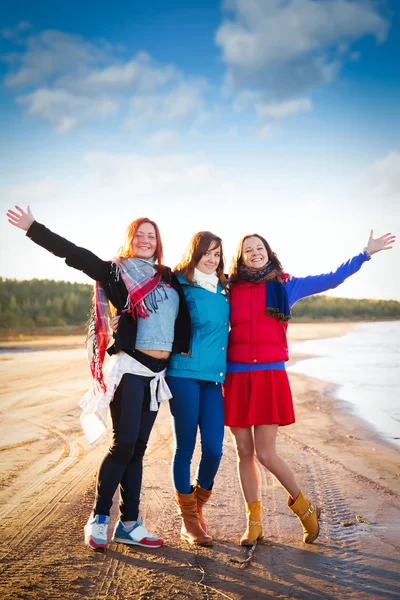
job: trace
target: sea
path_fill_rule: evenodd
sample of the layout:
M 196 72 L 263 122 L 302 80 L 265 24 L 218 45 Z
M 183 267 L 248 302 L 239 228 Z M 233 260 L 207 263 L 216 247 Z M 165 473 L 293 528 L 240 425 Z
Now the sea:
M 337 384 L 334 396 L 347 402 L 352 412 L 366 421 L 371 428 L 387 441 L 400 446 L 400 321 L 378 322 L 358 324 L 355 329 L 343 336 L 339 337 L 305 341 L 291 345 L 290 351 L 311 356 L 307 359 L 301 360 L 288 367 L 289 372 L 297 373 Z

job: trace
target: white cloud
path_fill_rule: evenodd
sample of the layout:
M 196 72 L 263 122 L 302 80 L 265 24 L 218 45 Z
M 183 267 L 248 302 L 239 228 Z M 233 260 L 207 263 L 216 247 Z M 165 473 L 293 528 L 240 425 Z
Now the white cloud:
M 47 30 L 28 37 L 24 43 L 25 51 L 13 54 L 20 64 L 19 68 L 14 72 L 6 76 L 5 81 L 6 85 L 10 87 L 40 85 L 47 84 L 64 75 L 78 75 L 90 67 L 106 62 L 110 57 L 110 50 L 106 45 L 100 46 L 87 41 L 82 36 L 74 35 L 55 30 Z
M 336 0 L 268 0 L 231 0 L 228 4 L 236 13 L 237 22 L 226 20 L 217 31 L 217 42 L 223 49 L 225 61 L 229 63 L 254 68 L 260 67 L 269 62 L 282 61 L 294 58 L 300 53 L 326 48 L 333 44 L 338 44 L 343 51 L 343 40 L 351 41 L 367 34 L 374 34 L 380 42 L 385 40 L 387 34 L 388 24 L 374 9 L 372 4 L 364 1 Z
M 151 92 L 163 86 L 171 80 L 177 77 L 178 73 L 176 69 L 173 65 L 167 65 L 159 68 L 153 67 L 151 57 L 146 53 L 140 52 L 135 58 L 122 65 L 112 65 L 101 70 L 91 72 L 87 77 L 85 83 L 90 86 L 98 86 L 114 88 L 125 87 L 133 87 L 138 90 L 144 92 Z
M 33 27 L 29 22 L 25 21 L 21 21 L 13 28 L 5 28 L 0 31 L 0 35 L 4 38 L 10 40 L 17 38 L 19 35 L 24 33 L 32 29 Z
M 312 109 L 311 101 L 307 98 L 301 98 L 299 99 L 286 101 L 279 103 L 273 103 L 257 105 L 258 116 L 263 120 L 281 120 L 295 115 L 301 112 L 306 112 Z
M 78 126 L 94 119 L 104 119 L 125 106 L 130 126 L 145 122 L 155 125 L 185 119 L 189 117 L 198 118 L 205 112 L 202 95 L 206 85 L 204 80 L 186 80 L 175 66 L 169 64 L 157 65 L 147 53 L 140 52 L 125 62 L 115 55 L 113 48 L 106 44 L 94 44 L 77 35 L 72 35 L 58 31 L 43 31 L 17 43 L 23 51 L 10 53 L 5 59 L 11 71 L 5 78 L 5 84 L 12 89 L 17 88 L 21 91 L 15 100 L 27 110 L 28 115 L 48 121 L 57 133 L 67 133 Z
M 239 92 L 234 100 L 233 108 L 235 112 L 241 112 L 246 109 L 250 107 L 255 107 L 256 102 L 260 100 L 260 95 L 251 90 L 246 89 Z
M 90 153 L 85 156 L 85 163 L 90 166 L 91 173 L 97 187 L 116 189 L 124 196 L 148 196 L 171 193 L 175 194 L 202 193 L 208 190 L 216 194 L 224 182 L 212 163 L 195 156 L 176 154 L 153 156 L 148 156 L 140 154 L 124 154 Z
M 260 137 L 264 138 L 270 136 L 272 133 L 274 129 L 271 123 L 267 123 L 267 124 L 263 126 L 260 132 Z
M 180 139 L 180 134 L 175 131 L 167 129 L 155 131 L 150 137 L 149 140 L 149 145 L 156 150 L 170 150 L 178 146 Z
M 17 100 L 21 105 L 25 106 L 29 115 L 48 121 L 57 133 L 66 133 L 78 125 L 92 119 L 104 118 L 116 112 L 119 106 L 118 102 L 113 101 L 106 97 L 98 96 L 94 98 L 89 96 L 78 96 L 64 90 L 52 90 L 45 88 L 41 88 L 30 94 L 18 97 Z
M 203 94 L 205 89 L 205 83 L 201 80 L 182 81 L 168 92 L 148 95 L 140 95 L 133 97 L 130 104 L 131 108 L 130 114 L 127 120 L 126 125 L 129 130 L 145 122 L 150 123 L 163 123 L 183 120 L 194 115 L 203 112 L 204 104 Z
M 163 103 L 166 116 L 167 119 L 182 119 L 186 117 L 195 110 L 202 108 L 202 95 L 204 88 L 204 82 L 182 82 L 168 94 L 164 96 Z
M 374 193 L 382 198 L 395 197 L 398 210 L 400 206 L 400 152 L 392 151 L 383 158 L 376 160 L 367 173 L 366 180 L 367 185 Z
M 227 0 L 224 8 L 234 13 L 232 18 L 226 18 L 216 33 L 216 42 L 222 49 L 222 58 L 228 68 L 228 81 L 235 86 L 272 90 L 282 97 L 330 79 L 338 72 L 349 44 L 367 35 L 374 35 L 379 43 L 387 39 L 388 21 L 380 15 L 372 2 L 364 0 Z
M 56 198 L 60 201 L 60 197 L 63 187 L 57 179 L 49 176 L 34 182 L 25 183 L 2 188 L 2 197 L 1 199 L 2 209 L 7 209 L 16 205 L 16 204 L 25 208 L 27 202 L 33 206 L 38 203 L 42 203 L 44 199 Z

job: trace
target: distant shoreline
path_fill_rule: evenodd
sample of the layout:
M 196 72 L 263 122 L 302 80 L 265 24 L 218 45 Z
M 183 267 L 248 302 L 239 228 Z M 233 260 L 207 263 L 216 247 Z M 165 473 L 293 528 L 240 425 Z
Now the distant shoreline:
M 21 334 L 16 334 L 5 339 L 0 337 L 0 350 L 1 354 L 40 350 L 54 350 L 80 348 L 84 348 L 86 337 L 86 332 L 84 328 L 77 328 L 65 330 L 62 328 L 54 328 L 50 331 L 45 332 L 43 327 L 43 331 L 39 333 Z M 288 334 L 288 340 L 290 345 L 296 342 L 323 337 L 335 337 L 346 333 L 359 323 L 351 321 L 321 321 L 299 322 L 295 321 L 289 325 Z
M 49 327 L 26 329 L 16 331 L 14 330 L 5 330 L 7 329 L 0 330 L 0 343 L 15 342 L 21 343 L 39 340 L 50 339 L 58 337 L 63 337 L 86 336 L 86 327 L 83 325 L 80 326 L 68 327 Z
M 0 344 L 11 342 L 24 343 L 34 341 L 40 341 L 51 338 L 60 337 L 86 336 L 86 325 L 80 325 L 79 326 L 57 327 L 47 327 L 23 329 L 19 330 L 7 329 L 0 329 Z M 400 320 L 392 317 L 383 318 L 359 319 L 338 319 L 332 318 L 312 319 L 299 317 L 295 317 L 290 325 L 299 324 L 307 324 L 311 325 L 326 324 L 339 325 L 343 324 L 376 322 L 383 321 L 396 321 Z

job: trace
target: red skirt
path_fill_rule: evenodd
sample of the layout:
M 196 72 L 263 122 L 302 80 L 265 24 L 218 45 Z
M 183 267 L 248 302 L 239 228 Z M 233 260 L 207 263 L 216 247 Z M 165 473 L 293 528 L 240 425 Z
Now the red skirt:
M 295 419 L 292 396 L 286 370 L 255 370 L 243 372 L 231 372 L 227 374 L 223 387 L 224 401 L 224 413 L 225 425 L 232 427 L 240 427 L 244 428 L 259 425 L 277 424 L 282 426 L 294 423 Z

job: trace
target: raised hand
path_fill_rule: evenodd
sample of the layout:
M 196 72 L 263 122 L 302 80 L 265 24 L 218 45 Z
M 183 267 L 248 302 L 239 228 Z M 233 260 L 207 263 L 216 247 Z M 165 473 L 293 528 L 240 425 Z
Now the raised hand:
M 372 255 L 383 250 L 388 250 L 392 248 L 395 241 L 395 236 L 390 233 L 385 234 L 379 238 L 373 239 L 373 230 L 371 230 L 369 239 L 366 248 L 370 255 Z
M 23 209 L 16 205 L 15 208 L 18 212 L 12 210 L 8 210 L 6 214 L 9 222 L 13 225 L 25 231 L 27 231 L 35 220 L 29 206 L 27 206 L 27 213 Z

